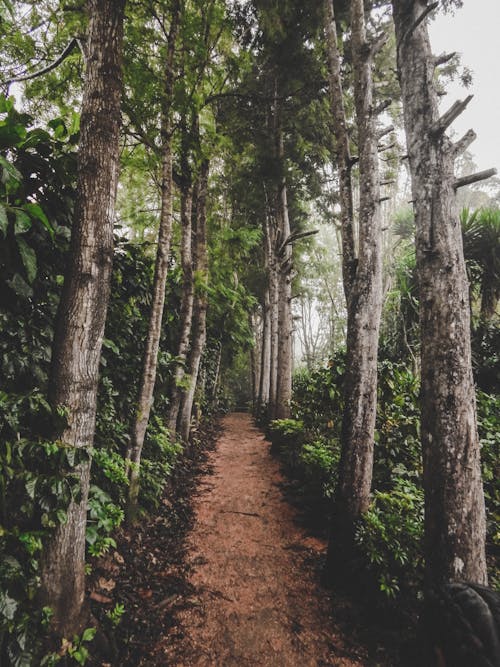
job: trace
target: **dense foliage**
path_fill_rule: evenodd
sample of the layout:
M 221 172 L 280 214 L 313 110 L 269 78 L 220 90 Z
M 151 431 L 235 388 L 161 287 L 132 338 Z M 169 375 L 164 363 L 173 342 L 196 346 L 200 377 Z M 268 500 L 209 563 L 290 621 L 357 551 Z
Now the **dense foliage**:
M 358 525 L 357 541 L 364 564 L 361 568 L 369 571 L 383 598 L 395 599 L 398 604 L 421 596 L 423 584 L 423 560 L 421 544 L 424 522 L 421 455 L 419 437 L 419 380 L 406 363 L 386 360 L 379 363 L 379 383 L 372 505 Z M 275 450 L 281 458 L 290 474 L 300 482 L 305 503 L 323 514 L 324 527 L 328 525 L 329 498 L 334 494 L 341 439 L 339 416 L 342 409 L 342 384 L 344 368 L 344 354 L 338 353 L 329 363 L 310 372 L 302 370 L 295 374 L 293 419 L 272 421 L 267 428 Z M 499 574 L 494 558 L 499 546 L 498 522 L 500 514 L 500 487 L 498 469 L 498 449 L 500 445 L 499 396 L 478 390 L 478 416 L 487 509 L 489 550 L 491 555 L 491 585 L 499 586 Z

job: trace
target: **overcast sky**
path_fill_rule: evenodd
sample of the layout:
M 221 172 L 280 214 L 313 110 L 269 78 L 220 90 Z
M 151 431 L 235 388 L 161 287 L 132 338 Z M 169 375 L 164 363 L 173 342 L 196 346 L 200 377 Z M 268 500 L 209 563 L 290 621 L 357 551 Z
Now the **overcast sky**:
M 496 167 L 500 174 L 500 0 L 465 0 L 463 8 L 457 11 L 455 15 L 438 16 L 434 21 L 429 22 L 433 50 L 436 54 L 453 51 L 461 52 L 462 64 L 470 68 L 473 74 L 473 82 L 470 91 L 475 96 L 466 111 L 454 122 L 453 127 L 460 136 L 470 128 L 474 129 L 478 137 L 469 149 L 473 154 L 479 170 Z M 448 86 L 449 94 L 444 98 L 443 107 L 447 108 L 457 99 L 463 99 L 469 92 L 456 83 Z

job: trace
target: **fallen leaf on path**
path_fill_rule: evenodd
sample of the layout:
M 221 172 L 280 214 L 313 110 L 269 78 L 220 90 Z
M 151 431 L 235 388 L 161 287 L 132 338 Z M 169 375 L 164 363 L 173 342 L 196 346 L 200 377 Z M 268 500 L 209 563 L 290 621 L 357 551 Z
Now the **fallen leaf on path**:
M 99 588 L 103 590 L 110 591 L 111 591 L 115 588 L 116 584 L 116 582 L 112 579 L 105 579 L 104 577 L 100 577 L 98 581 Z
M 107 604 L 112 603 L 112 599 L 108 597 L 94 591 L 93 590 L 90 594 L 90 598 L 96 602 L 100 603 L 101 604 Z
M 152 597 L 153 593 L 154 592 L 150 589 L 138 589 L 137 592 L 139 596 L 143 599 L 149 599 Z

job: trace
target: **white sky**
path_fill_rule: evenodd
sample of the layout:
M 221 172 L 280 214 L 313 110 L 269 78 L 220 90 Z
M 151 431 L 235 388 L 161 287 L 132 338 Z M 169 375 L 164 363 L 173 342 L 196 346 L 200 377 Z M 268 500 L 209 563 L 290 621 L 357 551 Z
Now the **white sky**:
M 457 51 L 462 55 L 462 64 L 470 68 L 473 74 L 473 83 L 469 91 L 455 83 L 448 86 L 449 94 L 443 99 L 443 108 L 448 108 L 457 99 L 462 99 L 470 93 L 474 94 L 474 98 L 460 118 L 455 121 L 452 128 L 461 136 L 470 128 L 474 129 L 478 137 L 469 149 L 472 153 L 479 171 L 495 166 L 500 172 L 500 0 L 465 0 L 463 8 L 457 11 L 455 15 L 441 15 L 429 23 L 431 39 L 434 53 Z

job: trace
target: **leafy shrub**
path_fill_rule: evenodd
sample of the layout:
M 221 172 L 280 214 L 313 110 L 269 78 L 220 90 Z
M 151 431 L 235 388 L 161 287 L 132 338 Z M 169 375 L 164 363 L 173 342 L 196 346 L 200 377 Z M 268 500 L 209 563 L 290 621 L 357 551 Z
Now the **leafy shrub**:
M 110 535 L 122 522 L 124 517 L 124 513 L 122 509 L 113 503 L 109 495 L 99 487 L 91 485 L 89 490 L 88 509 L 88 518 L 86 530 L 86 538 L 89 554 L 93 556 L 100 556 L 107 552 L 111 546 L 116 548 L 116 543 Z
M 160 419 L 156 417 L 150 422 L 144 446 L 144 456 L 142 460 L 140 475 L 141 480 L 140 495 L 141 502 L 145 508 L 150 509 L 156 508 L 160 501 L 162 492 L 166 482 L 173 470 L 175 463 L 183 448 L 180 442 L 172 442 L 169 432 Z
M 418 590 L 422 585 L 423 567 L 422 546 L 424 511 L 424 499 L 422 489 L 408 480 L 397 478 L 392 489 L 384 492 L 376 490 L 372 504 L 361 520 L 356 533 L 356 540 L 377 580 L 381 591 L 388 597 L 393 598 L 404 588 L 405 592 Z
M 306 482 L 313 487 L 325 498 L 332 498 L 335 489 L 336 481 L 336 473 L 340 456 L 340 450 L 337 442 L 322 439 L 318 439 L 312 442 L 304 444 L 301 449 L 300 456 L 300 461 L 303 475 Z

